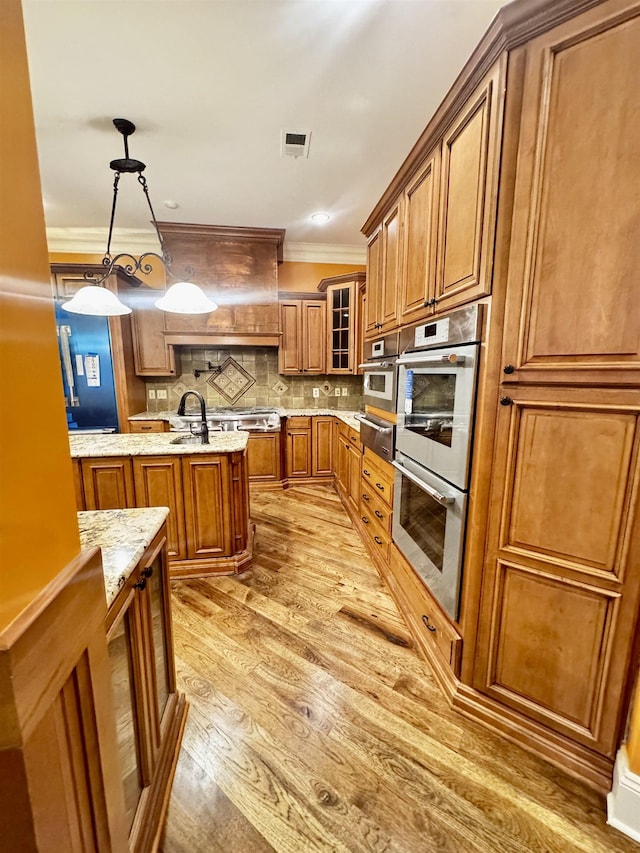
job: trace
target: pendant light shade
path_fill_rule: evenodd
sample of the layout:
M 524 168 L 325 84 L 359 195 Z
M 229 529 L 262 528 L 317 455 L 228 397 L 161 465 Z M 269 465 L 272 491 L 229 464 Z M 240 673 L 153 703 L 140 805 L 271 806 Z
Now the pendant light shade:
M 119 316 L 131 313 L 131 309 L 122 303 L 113 292 L 104 287 L 93 285 L 88 285 L 78 290 L 71 300 L 61 305 L 64 310 L 72 313 L 99 316 Z
M 190 282 L 177 282 L 169 287 L 164 296 L 155 302 L 156 307 L 169 313 L 186 314 L 200 314 L 209 313 L 217 309 L 217 304 L 207 297 L 200 287 Z

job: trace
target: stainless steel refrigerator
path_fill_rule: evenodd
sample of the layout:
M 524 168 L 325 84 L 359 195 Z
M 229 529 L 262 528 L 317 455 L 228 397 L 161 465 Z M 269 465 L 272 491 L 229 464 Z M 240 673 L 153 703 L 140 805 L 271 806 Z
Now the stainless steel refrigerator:
M 118 419 L 108 318 L 74 314 L 62 310 L 61 303 L 56 303 L 56 320 L 69 432 L 118 432 Z

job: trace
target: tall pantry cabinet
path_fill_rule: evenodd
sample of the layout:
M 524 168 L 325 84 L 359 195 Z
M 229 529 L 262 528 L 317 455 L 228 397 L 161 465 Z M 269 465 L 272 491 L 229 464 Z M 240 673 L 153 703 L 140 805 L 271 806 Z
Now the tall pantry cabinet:
M 482 342 L 460 619 L 450 627 L 463 639 L 458 669 L 435 660 L 436 670 L 454 706 L 604 791 L 610 788 L 614 755 L 623 735 L 633 674 L 637 671 L 640 594 L 640 114 L 637 73 L 640 50 L 640 2 L 636 0 L 520 0 L 502 9 L 364 226 L 370 247 L 368 278 L 376 286 L 364 330 L 371 338 L 392 323 L 386 286 L 398 272 L 396 326 L 446 314 L 451 307 L 478 299 L 484 303 L 487 320 Z M 425 587 L 423 607 L 434 605 Z M 398 237 L 388 226 L 398 221 Z

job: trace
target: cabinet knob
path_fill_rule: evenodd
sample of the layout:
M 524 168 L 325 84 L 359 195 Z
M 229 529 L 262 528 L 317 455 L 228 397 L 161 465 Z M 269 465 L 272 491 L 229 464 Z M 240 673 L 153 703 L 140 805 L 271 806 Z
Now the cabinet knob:
M 142 574 L 144 578 L 149 578 L 153 575 L 153 571 L 154 571 L 153 567 L 148 567 L 142 570 Z
M 515 372 L 515 368 L 513 365 L 509 364 L 503 367 L 503 373 L 509 375 L 514 373 Z
M 503 396 L 500 400 L 500 405 L 504 406 L 508 406 L 512 404 L 512 400 L 513 399 L 508 396 Z
M 427 628 L 430 632 L 436 632 L 436 627 L 430 623 L 430 620 L 428 615 L 422 615 L 422 620 Z
M 142 578 L 141 580 L 137 581 L 134 585 L 135 588 L 140 590 L 144 590 L 146 588 L 147 582 L 146 578 Z

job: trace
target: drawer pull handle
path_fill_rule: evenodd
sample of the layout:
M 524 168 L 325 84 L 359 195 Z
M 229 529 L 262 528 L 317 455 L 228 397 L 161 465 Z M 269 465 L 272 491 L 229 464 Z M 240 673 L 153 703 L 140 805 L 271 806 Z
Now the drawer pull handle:
M 380 490 L 384 491 L 385 487 L 380 483 L 376 483 L 376 487 Z
M 143 426 L 141 427 L 141 431 L 148 431 L 152 429 L 152 426 L 148 425 L 147 426 Z
M 382 519 L 384 518 L 383 514 L 378 510 L 375 510 L 374 513 L 375 514 L 377 518 Z
M 351 442 L 356 443 L 357 441 L 357 440 L 354 436 L 350 436 L 349 439 Z
M 371 474 L 369 470 L 365 469 L 363 469 L 363 473 L 367 476 L 371 476 Z
M 135 588 L 140 590 L 144 590 L 146 588 L 147 582 L 146 578 L 142 578 L 141 580 L 137 581 L 134 585 Z
M 382 545 L 384 544 L 382 540 L 377 536 L 374 536 L 374 540 L 378 545 Z
M 362 498 L 365 502 L 369 502 L 370 499 L 369 496 L 365 493 L 362 494 Z
M 422 619 L 425 625 L 430 632 L 436 632 L 436 627 L 430 623 L 429 616 L 423 614 Z
M 362 520 L 365 524 L 369 524 L 369 520 L 364 516 L 361 516 Z

